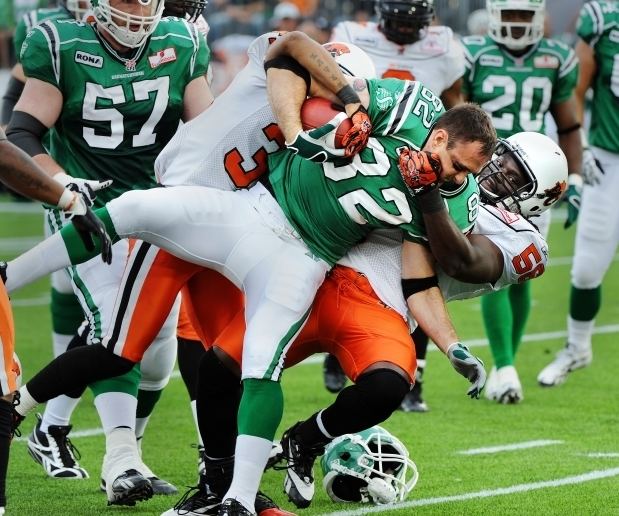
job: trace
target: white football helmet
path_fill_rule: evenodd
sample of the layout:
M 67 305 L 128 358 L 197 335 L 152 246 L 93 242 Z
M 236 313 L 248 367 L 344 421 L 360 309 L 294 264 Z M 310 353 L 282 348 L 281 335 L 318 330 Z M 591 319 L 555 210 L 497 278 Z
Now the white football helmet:
M 164 0 L 136 0 L 142 6 L 147 8 L 148 15 L 133 15 L 110 5 L 110 0 L 92 0 L 93 12 L 98 24 L 112 36 L 112 38 L 122 45 L 129 48 L 136 48 L 141 46 L 145 42 L 147 37 L 154 31 L 161 18 L 164 7 Z
M 366 52 L 354 44 L 346 42 L 329 42 L 322 45 L 326 50 L 330 52 L 340 67 L 344 75 L 368 79 L 372 78 L 376 78 L 376 70 L 373 62 Z
M 560 147 L 550 138 L 544 134 L 533 132 L 521 132 L 513 135 L 506 139 L 499 139 L 492 160 L 482 168 L 477 178 L 482 201 L 488 204 L 495 205 L 514 213 L 518 213 L 525 217 L 537 216 L 549 208 L 560 199 L 567 188 L 568 165 L 566 157 Z M 521 170 L 517 177 L 504 171 L 504 160 L 507 155 L 512 157 Z
M 86 13 L 90 11 L 91 7 L 89 0 L 65 0 L 60 3 L 73 15 L 76 20 L 81 21 L 84 17 Z
M 487 0 L 487 7 L 489 18 L 489 23 L 488 32 L 490 37 L 498 43 L 503 45 L 512 50 L 521 50 L 540 41 L 544 35 L 545 0 Z M 513 22 L 503 21 L 503 12 L 508 10 L 527 11 L 531 11 L 533 15 L 531 22 Z M 523 32 L 520 37 L 514 37 L 514 32 Z
M 403 501 L 416 485 L 419 475 L 415 464 L 409 457 L 408 450 L 397 438 L 380 426 L 376 426 L 355 434 L 346 434 L 335 439 L 325 448 L 325 452 L 321 460 L 321 466 L 324 474 L 323 485 L 330 498 L 336 502 L 356 502 L 385 504 Z

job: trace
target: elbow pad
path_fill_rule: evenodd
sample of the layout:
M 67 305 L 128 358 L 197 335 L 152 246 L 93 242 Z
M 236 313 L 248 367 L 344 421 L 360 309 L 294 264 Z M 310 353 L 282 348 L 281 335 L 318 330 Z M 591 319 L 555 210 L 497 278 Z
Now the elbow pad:
M 32 157 L 41 154 L 48 154 L 42 144 L 42 138 L 49 129 L 35 117 L 27 113 L 20 111 L 13 111 L 6 133 L 8 140 Z
M 0 125 L 7 125 L 9 122 L 15 106 L 24 88 L 25 84 L 13 76 L 11 76 L 6 90 L 4 94 L 0 119 Z

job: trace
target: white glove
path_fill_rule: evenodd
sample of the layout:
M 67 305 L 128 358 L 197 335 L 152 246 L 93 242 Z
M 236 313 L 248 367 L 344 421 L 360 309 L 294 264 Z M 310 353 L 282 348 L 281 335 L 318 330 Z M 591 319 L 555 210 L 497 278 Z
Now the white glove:
M 483 361 L 477 357 L 471 354 L 468 348 L 460 343 L 457 342 L 450 345 L 447 350 L 447 356 L 455 370 L 470 381 L 472 385 L 466 393 L 473 398 L 478 398 L 486 382 L 486 373 L 484 367 Z
M 85 215 L 88 207 L 85 198 L 78 192 L 72 191 L 66 188 L 60 198 L 57 207 L 62 210 L 69 219 L 76 215 Z
M 605 173 L 599 161 L 595 156 L 590 148 L 583 148 L 582 157 L 583 157 L 581 174 L 582 174 L 585 184 L 589 185 L 600 184 L 602 177 Z
M 96 180 L 90 180 L 79 178 L 75 178 L 63 172 L 53 175 L 53 179 L 74 192 L 77 192 L 81 194 L 88 207 L 92 206 L 97 196 L 97 192 L 108 187 L 112 184 L 113 180 L 106 180 L 102 181 Z

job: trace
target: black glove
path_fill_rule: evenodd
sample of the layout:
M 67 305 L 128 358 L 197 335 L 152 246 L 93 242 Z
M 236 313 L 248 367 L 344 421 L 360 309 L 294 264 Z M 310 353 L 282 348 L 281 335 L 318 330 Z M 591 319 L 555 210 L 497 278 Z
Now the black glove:
M 72 222 L 84 244 L 87 251 L 95 251 L 95 244 L 93 239 L 93 235 L 100 241 L 101 247 L 101 256 L 104 263 L 111 264 L 112 258 L 112 242 L 106 231 L 105 226 L 101 220 L 94 214 L 89 207 L 84 215 L 73 215 Z

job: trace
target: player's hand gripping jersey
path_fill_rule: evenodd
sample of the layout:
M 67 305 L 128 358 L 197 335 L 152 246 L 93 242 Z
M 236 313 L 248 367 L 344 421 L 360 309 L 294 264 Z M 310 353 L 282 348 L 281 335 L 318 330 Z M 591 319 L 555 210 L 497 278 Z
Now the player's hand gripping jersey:
M 572 94 L 578 78 L 578 61 L 573 50 L 560 42 L 544 38 L 528 52 L 519 58 L 514 56 L 501 47 L 488 36 L 469 36 L 464 38 L 466 68 L 463 85 L 463 93 L 471 100 L 481 105 L 484 110 L 490 114 L 498 136 L 504 138 L 521 131 L 545 132 L 544 118 L 551 105 L 566 101 Z
M 398 165 L 399 150 L 407 145 L 420 150 L 429 134 L 431 127 L 443 110 L 441 100 L 419 82 L 384 79 L 367 81 L 371 100 L 368 111 L 373 124 L 373 134 L 366 148 L 356 155 L 350 164 L 338 165 L 333 163 L 315 164 L 286 151 L 279 152 L 269 157 L 270 180 L 278 202 L 287 217 L 313 252 L 331 265 L 375 228 L 400 227 L 408 239 L 424 238 L 425 234 L 422 216 L 402 179 Z M 451 216 L 462 231 L 468 231 L 475 221 L 479 197 L 477 183 L 470 175 L 468 180 L 456 190 L 448 194 Z
M 194 185 L 214 187 L 227 190 L 248 187 L 267 171 L 267 155 L 284 147 L 284 139 L 278 127 L 267 97 L 264 58 L 271 43 L 281 35 L 277 31 L 257 37 L 248 49 L 248 63 L 231 84 L 217 99 L 212 106 L 194 119 L 182 126 L 157 159 L 155 165 L 158 181 L 165 186 Z
M 593 1 L 584 5 L 577 26 L 577 33 L 584 41 L 594 49 L 597 70 L 592 87 L 595 93 L 592 103 L 591 127 L 589 133 L 589 143 L 614 153 L 619 153 L 619 83 L 616 79 L 619 75 L 619 60 L 617 56 L 619 52 L 619 3 L 612 1 Z
M 373 22 L 361 23 L 346 21 L 335 26 L 332 36 L 333 40 L 353 43 L 361 48 L 370 56 L 376 67 L 378 77 L 387 78 L 391 77 L 406 80 L 413 80 L 421 82 L 428 88 L 439 95 L 451 86 L 464 74 L 464 61 L 462 47 L 449 27 L 441 26 L 429 27 L 424 38 L 411 44 L 403 46 L 388 40 Z
M 136 50 L 131 58 L 122 57 L 98 36 L 92 25 L 70 20 L 45 21 L 30 32 L 23 46 L 21 57 L 26 76 L 44 81 L 58 88 L 63 96 L 63 109 L 51 133 L 51 155 L 71 176 L 92 179 L 114 179 L 113 185 L 100 193 L 97 199 L 98 206 L 128 190 L 148 188 L 156 185 L 153 170 L 155 158 L 176 131 L 183 112 L 183 98 L 186 85 L 192 80 L 205 74 L 210 55 L 203 36 L 188 22 L 175 18 L 163 18 L 145 45 Z

